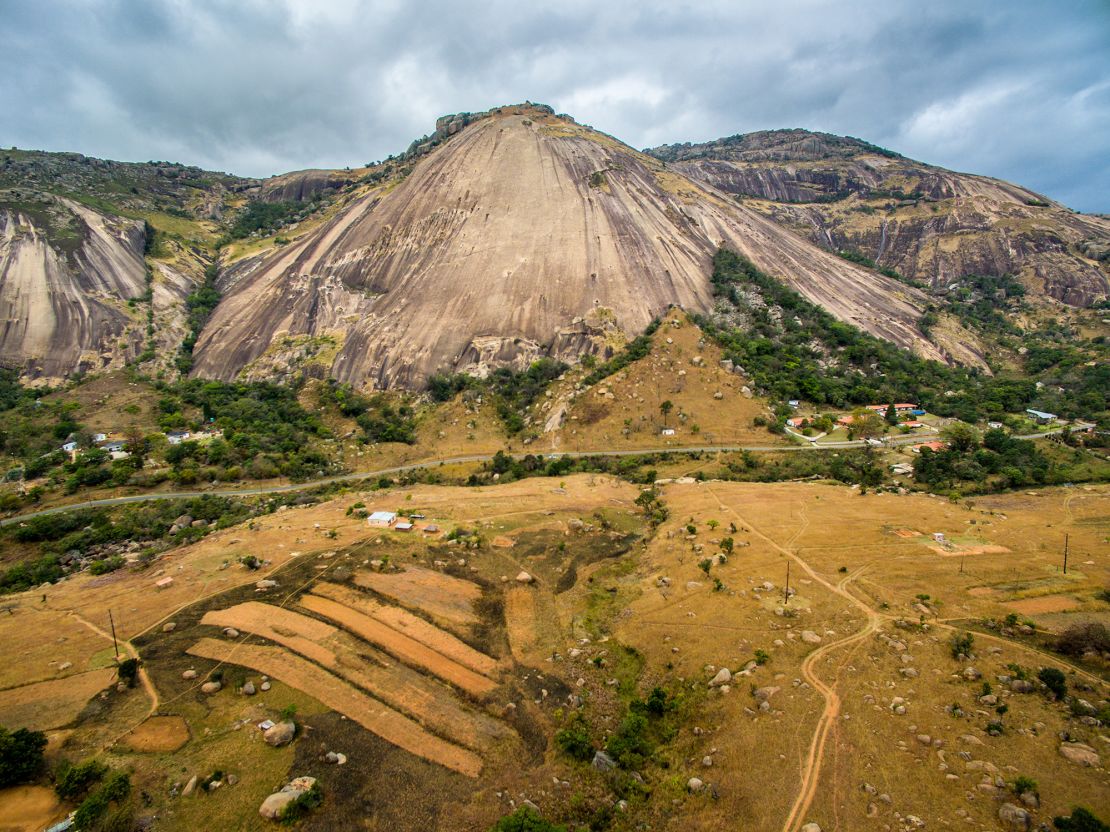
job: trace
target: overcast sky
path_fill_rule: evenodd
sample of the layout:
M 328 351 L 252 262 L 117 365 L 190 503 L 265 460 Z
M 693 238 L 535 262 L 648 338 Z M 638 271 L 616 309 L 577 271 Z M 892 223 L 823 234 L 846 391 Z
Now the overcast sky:
M 300 168 L 357 166 L 404 149 L 412 139 L 431 131 L 440 114 L 532 100 L 550 104 L 637 147 L 707 139 L 760 129 L 802 127 L 861 137 L 924 161 L 1016 181 L 1084 211 L 1110 212 L 1110 2 L 1106 0 L 860 0 L 856 2 L 781 0 L 560 2 L 547 8 L 527 0 L 468 2 L 360 0 L 0 0 L 0 145 L 78 152 L 122 160 L 164 159 L 258 177 Z

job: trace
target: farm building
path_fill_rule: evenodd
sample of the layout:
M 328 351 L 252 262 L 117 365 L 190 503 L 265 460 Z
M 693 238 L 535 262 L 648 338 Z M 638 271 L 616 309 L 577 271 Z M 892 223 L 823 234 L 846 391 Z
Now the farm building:
M 403 532 L 407 532 L 412 531 L 414 527 L 413 523 L 406 521 L 402 521 L 396 523 L 394 527 L 395 530 Z
M 374 527 L 390 527 L 397 521 L 397 515 L 395 512 L 383 511 L 375 511 L 368 516 L 367 521 L 367 525 Z
M 1041 411 L 1033 409 L 1027 409 L 1025 412 L 1036 420 L 1037 424 L 1045 424 L 1054 421 L 1058 418 L 1056 414 Z

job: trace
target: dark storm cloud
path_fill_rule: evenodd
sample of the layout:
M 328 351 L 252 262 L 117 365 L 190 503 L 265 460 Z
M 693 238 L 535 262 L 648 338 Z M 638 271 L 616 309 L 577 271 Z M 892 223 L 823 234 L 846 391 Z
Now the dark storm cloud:
M 797 126 L 859 136 L 926 161 L 1018 181 L 1083 210 L 1110 211 L 1110 6 L 1100 0 L 1065 3 L 944 0 L 923 5 L 866 0 L 850 4 L 796 0 L 777 2 L 565 2 L 545 8 L 522 1 L 401 3 L 396 0 L 205 0 L 127 1 L 0 0 L 0 143 L 127 159 L 172 159 L 254 176 L 304 167 L 358 165 L 398 151 L 431 128 L 436 115 L 528 99 L 543 101 L 638 147 L 677 141 L 699 141 L 756 129 Z

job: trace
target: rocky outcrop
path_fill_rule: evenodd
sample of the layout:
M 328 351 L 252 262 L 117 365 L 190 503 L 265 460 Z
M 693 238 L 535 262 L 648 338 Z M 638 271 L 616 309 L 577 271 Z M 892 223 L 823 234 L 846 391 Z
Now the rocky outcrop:
M 1107 296 L 1110 285 L 1110 222 L 1101 217 L 1079 215 L 1031 190 L 986 177 L 952 172 L 910 160 L 860 140 L 798 130 L 746 134 L 699 145 L 667 145 L 649 151 L 686 176 L 738 197 L 754 197 L 746 203 L 830 250 L 853 250 L 906 277 L 942 291 L 968 274 L 1019 275 L 1032 287 L 1063 303 L 1082 307 Z
M 429 375 L 440 370 L 483 372 L 497 366 L 523 367 L 544 354 L 567 359 L 608 348 L 612 337 L 596 337 L 583 322 L 602 317 L 615 329 L 634 335 L 672 304 L 703 312 L 711 307 L 710 258 L 721 243 L 733 247 L 842 319 L 936 359 L 949 358 L 921 335 L 916 326 L 926 301 L 920 292 L 834 256 L 717 191 L 697 185 L 613 139 L 552 115 L 546 107 L 507 107 L 475 118 L 441 120 L 438 129 L 451 139 L 422 152 L 405 180 L 365 192 L 323 225 L 281 249 L 235 263 L 223 276 L 223 298 L 196 346 L 195 374 L 227 379 L 289 370 L 295 351 L 312 339 L 329 339 L 330 349 L 312 352 L 318 371 L 362 387 L 421 387 Z
M 9 192 L 0 196 L 0 360 L 3 365 L 20 367 L 30 378 L 56 382 L 74 373 L 118 368 L 136 357 L 145 348 L 147 272 L 143 254 L 145 236 L 143 222 L 109 216 L 67 199 L 46 194 L 21 193 L 18 200 Z M 153 275 L 153 300 L 156 314 L 180 319 L 182 302 L 193 283 L 169 267 Z M 156 329 L 156 338 L 174 340 L 174 324 L 167 320 L 166 327 Z

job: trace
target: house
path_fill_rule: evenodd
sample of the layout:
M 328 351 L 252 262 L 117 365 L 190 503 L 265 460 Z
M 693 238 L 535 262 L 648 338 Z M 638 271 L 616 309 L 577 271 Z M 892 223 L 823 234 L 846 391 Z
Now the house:
M 400 521 L 395 524 L 394 529 L 401 532 L 407 532 L 412 531 L 414 527 L 413 523 L 406 521 Z
M 837 418 L 836 423 L 841 426 L 848 426 L 853 423 L 854 419 L 851 415 L 845 415 Z
M 93 435 L 93 441 L 96 443 L 104 442 L 108 438 L 107 434 L 98 432 Z
M 946 541 L 944 533 L 937 532 L 932 534 L 933 539 L 937 542 L 942 544 Z
M 797 409 L 800 405 L 800 400 L 792 399 L 787 402 L 788 406 L 793 409 Z
M 73 453 L 78 449 L 78 444 L 75 440 L 69 439 L 61 446 L 61 450 L 68 453 Z
M 915 420 L 909 420 L 900 423 L 899 427 L 916 428 L 920 428 L 926 426 L 922 422 Z
M 110 451 L 109 454 L 110 458 L 114 461 L 129 458 L 131 455 L 127 452 L 122 450 Z
M 170 445 L 177 445 L 189 439 L 191 435 L 189 431 L 174 431 L 166 434 L 166 437 Z
M 947 447 L 947 443 L 942 441 L 934 441 L 912 446 L 911 451 L 915 453 L 920 453 L 922 448 L 927 448 L 934 452 L 938 452 L 945 449 Z
M 661 431 L 661 435 L 666 436 L 675 436 L 675 428 L 663 428 Z
M 794 417 L 786 420 L 786 425 L 794 429 L 801 428 L 809 421 L 803 417 Z
M 1028 409 L 1024 412 L 1033 417 L 1038 424 L 1045 424 L 1054 421 L 1058 418 L 1056 414 L 1041 411 L 1033 409 Z
M 367 521 L 368 526 L 386 528 L 390 527 L 397 521 L 397 515 L 395 512 L 381 511 L 375 511 L 368 516 Z
M 988 428 L 993 429 L 1003 429 L 1003 423 L 995 421 L 987 421 Z
M 101 449 L 110 453 L 122 451 L 124 448 L 126 443 L 122 440 L 112 440 L 114 441 L 104 442 L 100 445 Z
M 922 415 L 926 412 L 923 410 L 919 410 L 917 405 L 909 403 L 894 403 L 896 413 L 901 414 L 909 414 Z M 867 409 L 885 415 L 890 405 L 873 405 L 867 405 Z
M 423 527 L 423 532 L 426 534 L 437 534 L 440 530 L 438 526 L 434 524 L 429 524 Z
M 155 586 L 159 589 L 163 589 L 167 588 L 172 585 L 174 581 L 173 577 L 168 576 L 161 578 L 155 582 Z

